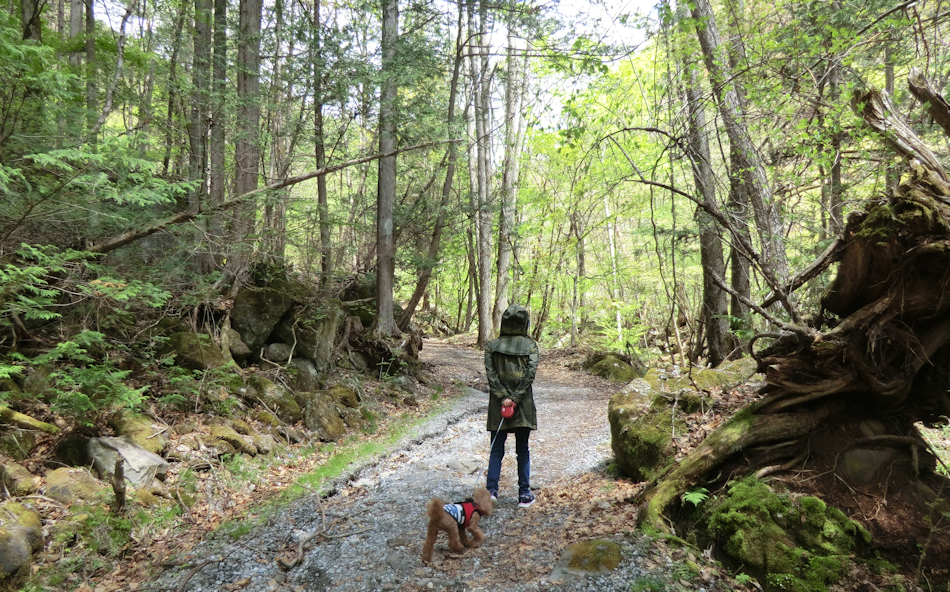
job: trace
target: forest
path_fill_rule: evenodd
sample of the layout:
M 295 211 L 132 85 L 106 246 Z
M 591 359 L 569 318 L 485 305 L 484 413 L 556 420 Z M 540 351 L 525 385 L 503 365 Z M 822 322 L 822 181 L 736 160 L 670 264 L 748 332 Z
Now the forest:
M 919 445 L 918 428 L 948 430 L 950 306 L 942 302 L 950 272 L 950 106 L 950 5 L 941 0 L 609 2 L 427 1 L 143 0 L 10 0 L 0 12 L 0 412 L 5 435 L 42 434 L 17 461 L 26 466 L 42 452 L 64 460 L 66 438 L 118 435 L 115 417 L 195 411 L 227 415 L 239 390 L 220 369 L 235 364 L 260 374 L 292 364 L 268 349 L 276 339 L 314 351 L 292 379 L 313 370 L 318 390 L 328 388 L 339 360 L 376 378 L 411 370 L 423 337 L 471 334 L 479 347 L 497 335 L 504 309 L 519 303 L 531 312 L 530 335 L 545 349 L 612 353 L 636 367 L 710 368 L 751 356 L 765 378 L 761 398 L 726 422 L 701 451 L 658 473 L 640 500 L 639 526 L 671 537 L 686 508 L 683 496 L 724 471 L 739 476 L 803 459 L 817 442 L 843 452 L 858 438 L 913 448 L 915 480 L 919 453 L 946 476 L 950 470 Z M 270 374 L 253 395 L 287 427 L 318 406 L 309 400 L 292 413 L 264 394 L 279 380 Z M 945 525 L 950 516 L 941 481 L 928 481 Z M 850 444 L 832 445 L 828 425 L 848 425 Z M 189 350 L 199 358 L 184 369 L 167 356 Z M 265 332 L 248 337 L 262 321 L 246 311 L 274 316 Z M 947 542 L 930 547 L 930 560 L 950 551 Z M 209 342 L 225 361 L 210 363 Z M 869 420 L 888 426 L 865 434 Z

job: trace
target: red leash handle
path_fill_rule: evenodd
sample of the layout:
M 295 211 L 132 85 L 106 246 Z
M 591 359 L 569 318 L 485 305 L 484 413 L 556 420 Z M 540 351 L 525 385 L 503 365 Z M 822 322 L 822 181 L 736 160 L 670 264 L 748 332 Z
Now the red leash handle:
M 510 419 L 514 415 L 516 404 L 512 403 L 511 407 L 501 407 L 501 414 L 504 419 Z

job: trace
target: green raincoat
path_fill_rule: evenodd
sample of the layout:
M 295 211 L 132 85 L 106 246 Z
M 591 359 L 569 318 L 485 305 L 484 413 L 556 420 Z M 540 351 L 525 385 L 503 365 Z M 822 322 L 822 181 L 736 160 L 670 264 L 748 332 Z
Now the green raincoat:
M 519 305 L 513 305 L 504 312 L 501 323 L 501 336 L 487 343 L 485 354 L 485 365 L 490 391 L 487 430 L 496 432 L 501 421 L 501 404 L 504 399 L 509 398 L 516 403 L 514 416 L 504 421 L 503 428 L 527 427 L 533 430 L 537 429 L 536 414 L 532 386 L 539 364 L 539 349 L 536 342 L 527 336 L 529 317 L 527 310 Z

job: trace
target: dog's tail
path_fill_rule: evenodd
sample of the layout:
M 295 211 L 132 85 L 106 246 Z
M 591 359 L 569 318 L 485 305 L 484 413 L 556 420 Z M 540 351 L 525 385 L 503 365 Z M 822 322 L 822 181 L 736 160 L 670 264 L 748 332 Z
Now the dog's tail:
M 432 498 L 429 503 L 427 509 L 427 515 L 430 520 L 438 520 L 444 512 L 444 507 L 446 504 L 444 501 L 438 498 Z

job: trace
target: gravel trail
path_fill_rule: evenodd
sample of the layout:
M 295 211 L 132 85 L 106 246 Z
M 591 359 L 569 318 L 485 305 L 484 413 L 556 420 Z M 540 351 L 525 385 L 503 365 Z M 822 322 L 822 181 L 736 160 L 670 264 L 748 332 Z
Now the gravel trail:
M 451 554 L 441 534 L 431 565 L 419 559 L 426 528 L 425 507 L 431 496 L 453 501 L 468 497 L 476 484 L 483 485 L 489 445 L 485 422 L 487 394 L 471 387 L 449 408 L 425 422 L 396 445 L 390 453 L 353 470 L 333 483 L 333 493 L 323 500 L 311 494 L 278 511 L 274 517 L 236 540 L 222 534 L 202 543 L 181 559 L 185 563 L 164 573 L 155 585 L 163 589 L 194 591 L 246 590 L 251 592 L 280 590 L 360 592 L 386 590 L 450 590 L 467 591 L 510 590 L 611 591 L 630 590 L 631 581 L 641 578 L 668 582 L 675 565 L 640 536 L 628 534 L 632 524 L 592 533 L 619 543 L 625 552 L 621 566 L 610 573 L 584 577 L 560 574 L 555 568 L 566 544 L 585 537 L 590 521 L 603 512 L 602 523 L 619 510 L 631 511 L 622 491 L 600 483 L 591 494 L 577 488 L 577 483 L 592 483 L 610 457 L 607 399 L 617 386 L 545 361 L 544 352 L 535 386 L 539 429 L 531 435 L 532 484 L 538 500 L 529 510 L 517 507 L 517 478 L 513 440 L 503 463 L 498 503 L 493 516 L 482 519 L 486 543 L 459 555 Z M 481 386 L 486 385 L 481 352 L 427 339 L 421 357 L 438 380 Z M 288 570 L 279 564 L 295 557 L 299 542 L 321 529 L 333 538 L 318 536 L 304 543 L 302 561 Z

